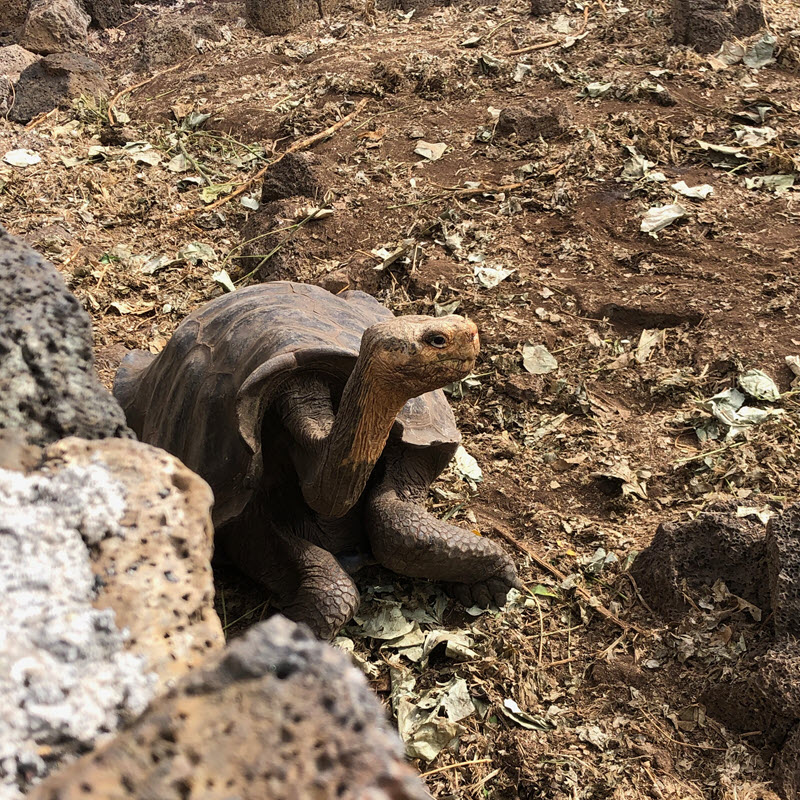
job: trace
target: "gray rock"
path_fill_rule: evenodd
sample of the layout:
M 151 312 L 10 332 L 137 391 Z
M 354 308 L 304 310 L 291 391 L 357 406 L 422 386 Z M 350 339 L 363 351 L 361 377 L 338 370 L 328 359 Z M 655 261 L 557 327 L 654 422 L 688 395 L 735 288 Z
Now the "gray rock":
M 531 0 L 531 6 L 530 11 L 533 16 L 545 16 L 561 9 L 564 4 L 563 0 Z
M 284 280 L 309 281 L 314 274 L 309 268 L 307 247 L 305 241 L 308 228 L 301 228 L 291 238 L 280 232 L 298 221 L 298 212 L 311 204 L 305 196 L 294 196 L 264 204 L 257 212 L 250 215 L 240 231 L 242 243 L 237 259 L 243 274 L 254 273 L 256 280 L 260 282 Z M 313 224 L 324 226 L 328 220 L 322 220 Z M 275 250 L 277 243 L 284 241 L 283 246 Z
M 222 39 L 218 24 L 210 17 L 187 18 L 187 11 L 179 16 L 168 16 L 162 13 L 149 22 L 143 35 L 139 62 L 139 67 L 144 70 L 153 71 L 186 59 L 198 53 L 198 46 L 202 40 L 217 42 Z
M 74 99 L 83 96 L 92 96 L 98 99 L 109 94 L 109 87 L 103 75 L 100 65 L 86 56 L 68 53 L 57 53 L 44 58 L 23 72 L 17 84 L 17 101 L 9 117 L 12 121 L 25 122 L 56 107 L 68 108 Z
M 0 470 L 0 592 L 4 607 L 0 630 L 0 794 L 1 798 L 19 798 L 32 779 L 48 771 L 41 752 L 47 751 L 49 761 L 93 744 L 104 732 L 116 730 L 121 721 L 142 711 L 151 698 L 156 679 L 147 672 L 145 658 L 125 651 L 123 634 L 116 628 L 113 611 L 94 609 L 95 583 L 86 542 L 97 542 L 107 536 L 118 536 L 125 507 L 124 488 L 102 464 L 68 467 L 50 475 Z
M 0 74 L 11 79 L 12 81 L 16 81 L 24 69 L 39 60 L 39 56 L 32 52 L 16 44 L 0 47 Z
M 212 494 L 208 485 L 178 460 L 159 448 L 127 439 L 84 440 L 72 436 L 46 448 L 41 469 L 50 472 L 66 468 L 84 468 L 101 462 L 124 490 L 125 510 L 117 534 L 91 542 L 91 567 L 98 581 L 96 607 L 113 609 L 118 625 L 130 631 L 129 647 L 145 658 L 149 669 L 156 674 L 160 691 L 204 660 L 208 653 L 225 645 L 221 625 L 213 607 L 214 593 L 212 572 L 213 530 L 211 519 Z
M 33 52 L 45 55 L 76 50 L 85 51 L 88 43 L 87 33 L 91 18 L 83 9 L 77 0 L 30 0 L 27 15 L 18 44 Z
M 0 799 L 14 798 L 40 776 L 73 758 L 140 713 L 148 702 L 225 644 L 220 622 L 213 609 L 211 491 L 207 484 L 173 457 L 157 448 L 127 439 L 86 440 L 70 437 L 41 450 L 25 443 L 18 431 L 0 432 L 0 589 L 4 612 L 0 626 Z
M 398 9 L 407 12 L 413 10 L 417 12 L 427 10 L 437 6 L 451 5 L 451 0 L 376 0 L 376 8 L 380 10 L 394 10 Z
M 83 95 L 99 97 L 109 94 L 109 88 L 97 63 L 85 56 L 68 53 L 57 53 L 43 58 L 23 71 L 16 85 L 16 101 L 9 115 L 9 120 L 26 123 L 40 114 L 45 113 L 56 107 L 68 107 L 72 100 Z
M 682 616 L 690 606 L 686 603 L 684 586 L 696 591 L 710 588 L 718 579 L 722 579 L 730 591 L 759 607 L 766 615 L 770 607 L 769 588 L 765 579 L 767 569 L 764 525 L 749 518 L 736 517 L 736 503 L 712 507 L 689 520 L 678 522 L 663 522 L 658 528 L 650 545 L 638 555 L 631 569 L 642 595 L 652 608 L 667 618 Z
M 339 7 L 341 0 L 245 0 L 247 20 L 256 28 L 267 34 L 284 34 L 304 23 L 319 19 L 326 16 Z
M 98 752 L 85 756 L 38 787 L 29 796 L 29 800 L 69 800 L 91 796 L 120 800 L 131 798 L 171 800 L 202 796 L 206 800 L 316 798 L 322 800 L 431 800 L 424 787 L 405 762 L 400 741 L 387 722 L 382 707 L 344 653 L 315 639 L 308 630 L 277 615 L 251 630 L 208 665 L 189 674 L 175 689 L 153 703 L 144 715 Z
M 19 78 L 22 71 L 37 61 L 41 58 L 18 45 L 15 44 L 0 48 L 0 115 L 6 115 L 12 107 L 15 97 L 14 85 Z
M 70 435 L 91 439 L 119 436 L 130 437 L 121 408 L 99 382 L 94 371 L 90 320 L 78 301 L 67 289 L 59 273 L 33 250 L 0 228 L 0 401 L 0 429 L 20 429 L 29 443 L 43 445 Z
M 129 8 L 134 4 L 135 0 L 82 0 L 82 4 L 86 12 L 91 16 L 92 22 L 100 28 L 104 29 L 116 27 L 122 23 L 131 19 L 136 13 Z
M 16 40 L 16 34 L 23 24 L 27 13 L 27 0 L 4 0 L 0 5 L 0 35 L 6 34 L 12 36 L 11 41 Z
M 517 144 L 524 144 L 536 141 L 540 138 L 547 140 L 552 140 L 566 133 L 572 121 L 571 116 L 563 104 L 548 100 L 535 100 L 527 107 L 510 107 L 502 110 L 498 119 L 497 132 L 504 137 L 514 135 Z

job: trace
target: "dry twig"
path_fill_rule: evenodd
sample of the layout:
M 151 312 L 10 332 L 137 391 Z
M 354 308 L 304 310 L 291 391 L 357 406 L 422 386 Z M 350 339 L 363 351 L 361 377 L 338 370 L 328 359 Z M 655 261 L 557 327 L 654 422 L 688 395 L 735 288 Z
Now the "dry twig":
M 353 111 L 326 129 L 305 139 L 296 142 L 288 148 L 279 156 L 237 187 L 233 192 L 221 198 L 206 206 L 190 209 L 172 218 L 170 222 L 175 223 L 186 217 L 193 216 L 197 213 L 211 211 L 225 204 L 243 193 L 254 183 L 261 179 L 270 168 L 282 160 L 286 155 L 305 150 L 332 135 L 346 125 L 360 113 L 367 104 L 367 98 L 361 100 Z
M 118 92 L 114 96 L 109 102 L 107 112 L 109 122 L 113 125 L 116 121 L 114 115 L 114 108 L 116 104 L 123 95 L 130 93 L 148 84 L 157 78 L 165 74 L 169 73 L 182 67 L 189 63 L 193 59 L 189 59 L 183 61 L 157 73 L 144 80 L 123 89 Z
M 425 777 L 429 776 L 453 769 L 472 765 L 491 762 L 492 759 L 488 758 L 483 758 L 470 761 L 465 761 L 443 766 L 420 774 L 420 777 Z
M 519 550 L 527 555 L 539 566 L 547 571 L 562 582 L 568 577 L 558 569 L 536 553 L 528 544 L 519 541 L 512 534 L 495 523 L 492 527 L 496 533 Z M 588 591 L 582 587 L 576 585 L 575 590 L 597 613 L 627 631 L 630 630 L 645 636 L 645 631 L 634 624 L 623 620 L 604 606 Z

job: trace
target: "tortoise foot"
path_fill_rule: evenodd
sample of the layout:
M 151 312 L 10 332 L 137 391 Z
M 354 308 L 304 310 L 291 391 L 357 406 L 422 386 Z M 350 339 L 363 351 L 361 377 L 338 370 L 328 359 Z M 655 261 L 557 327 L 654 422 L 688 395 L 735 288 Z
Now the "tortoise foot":
M 269 527 L 242 526 L 227 530 L 220 539 L 224 552 L 236 566 L 266 587 L 271 594 L 272 604 L 287 617 L 296 622 L 306 624 L 318 638 L 331 639 L 346 622 L 354 615 L 360 604 L 360 597 L 354 582 L 331 553 L 286 530 Z
M 308 581 L 301 585 L 293 598 L 288 602 L 281 602 L 282 598 L 276 598 L 275 603 L 283 615 L 296 622 L 306 624 L 319 639 L 331 640 L 356 612 L 360 603 L 359 594 L 351 579 L 342 572 L 341 576 L 321 575 L 320 580 Z

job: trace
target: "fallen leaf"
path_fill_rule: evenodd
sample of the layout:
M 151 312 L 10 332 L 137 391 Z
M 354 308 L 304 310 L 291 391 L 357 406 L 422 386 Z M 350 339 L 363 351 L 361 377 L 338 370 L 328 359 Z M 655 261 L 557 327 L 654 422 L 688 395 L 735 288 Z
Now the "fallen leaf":
M 556 726 L 553 722 L 543 717 L 535 717 L 522 710 L 516 702 L 512 698 L 508 698 L 503 701 L 501 710 L 505 716 L 521 727 L 526 729 L 547 732 L 554 730 Z
M 17 149 L 6 152 L 3 160 L 10 165 L 18 167 L 25 167 L 37 164 L 41 161 L 41 157 L 33 151 L 28 149 Z
M 689 187 L 684 181 L 680 181 L 671 185 L 671 188 L 684 196 L 694 199 L 704 200 L 715 191 L 709 184 L 704 184 L 692 187 Z
M 653 350 L 657 346 L 663 346 L 666 338 L 666 331 L 659 329 L 652 330 L 644 329 L 641 334 L 635 353 L 635 359 L 638 363 L 642 364 L 647 362 Z
M 527 342 L 522 346 L 523 365 L 524 369 L 528 372 L 536 375 L 547 374 L 554 371 L 558 368 L 558 363 L 554 356 L 542 345 L 535 345 L 531 342 Z
M 224 289 L 228 292 L 234 292 L 236 288 L 226 270 L 223 269 L 212 273 L 212 279 L 216 282 L 223 286 Z
M 420 140 L 417 144 L 414 150 L 414 153 L 430 161 L 434 161 L 439 160 L 447 149 L 447 143 L 430 143 Z
M 474 275 L 477 282 L 486 288 L 494 288 L 517 270 L 512 269 L 498 268 L 482 265 L 476 265 L 474 268 Z
M 772 378 L 762 371 L 757 369 L 752 369 L 738 377 L 739 386 L 749 395 L 757 399 L 772 402 L 778 401 L 781 397 L 779 389 Z
M 668 205 L 657 207 L 651 207 L 645 214 L 640 226 L 640 231 L 652 234 L 665 228 L 677 220 L 688 215 L 687 210 L 682 206 L 678 204 L 668 204 Z
M 475 458 L 466 451 L 463 446 L 459 445 L 454 456 L 453 463 L 453 469 L 461 478 L 473 484 L 483 481 L 483 473 Z

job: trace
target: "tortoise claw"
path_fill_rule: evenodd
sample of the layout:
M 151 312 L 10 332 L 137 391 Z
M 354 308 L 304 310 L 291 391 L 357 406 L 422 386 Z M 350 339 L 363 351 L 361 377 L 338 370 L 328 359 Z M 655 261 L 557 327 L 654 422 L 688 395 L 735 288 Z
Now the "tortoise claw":
M 449 589 L 452 595 L 465 607 L 477 606 L 483 608 L 488 608 L 493 605 L 501 607 L 506 603 L 507 595 L 511 588 L 517 588 L 519 581 L 515 575 L 513 581 L 505 578 L 491 578 L 484 581 L 472 584 L 450 584 Z

